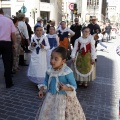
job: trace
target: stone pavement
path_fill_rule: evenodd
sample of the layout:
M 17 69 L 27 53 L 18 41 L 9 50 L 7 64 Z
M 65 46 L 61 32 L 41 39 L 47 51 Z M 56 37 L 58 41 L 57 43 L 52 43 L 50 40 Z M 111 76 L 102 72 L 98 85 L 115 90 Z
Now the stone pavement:
M 120 56 L 117 55 L 115 50 L 116 48 L 120 43 L 120 38 L 118 35 L 116 40 L 113 40 L 108 43 L 104 43 L 108 46 L 109 53 L 101 51 L 99 50 L 103 48 L 99 44 L 98 47 L 98 52 L 97 73 L 97 80 L 93 81 L 87 89 L 83 88 L 78 88 L 77 91 L 77 95 L 85 113 L 87 120 L 118 120 L 119 103 L 120 93 Z M 37 86 L 30 82 L 26 76 L 27 71 L 27 67 L 21 67 L 21 71 L 18 72 L 13 78 L 14 83 L 14 87 L 7 89 L 5 88 L 3 74 L 3 68 L 2 61 L 0 58 L 0 120 L 34 120 L 37 111 L 39 107 L 42 102 L 43 101 L 39 99 L 37 94 L 38 92 Z

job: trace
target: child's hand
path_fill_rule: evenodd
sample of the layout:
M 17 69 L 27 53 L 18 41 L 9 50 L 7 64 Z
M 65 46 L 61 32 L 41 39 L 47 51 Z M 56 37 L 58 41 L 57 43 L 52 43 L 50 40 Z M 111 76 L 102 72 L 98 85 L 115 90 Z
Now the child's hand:
M 38 96 L 39 94 L 39 98 L 43 98 L 44 94 L 43 91 L 39 91 Z
M 42 46 L 40 47 L 44 49 L 44 45 L 43 44 L 39 44 Z
M 32 41 L 31 46 L 34 47 L 35 43 L 33 42 Z
M 59 83 L 60 87 L 60 90 L 69 91 L 69 88 L 65 85 L 63 83 Z
M 94 64 L 95 62 L 96 61 L 92 59 L 91 62 L 91 64 Z

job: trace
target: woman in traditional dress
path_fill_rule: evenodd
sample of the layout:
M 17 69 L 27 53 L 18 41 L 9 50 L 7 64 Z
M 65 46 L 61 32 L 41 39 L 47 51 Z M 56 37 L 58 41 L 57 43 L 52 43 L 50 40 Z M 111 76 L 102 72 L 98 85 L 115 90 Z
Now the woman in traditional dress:
M 47 39 L 48 37 L 48 43 L 49 41 L 50 48 L 47 53 L 47 63 L 48 69 L 50 67 L 50 63 L 51 53 L 53 49 L 59 46 L 59 39 L 57 34 L 55 34 L 55 27 L 51 26 L 50 25 L 49 34 L 46 35 Z
M 61 27 L 59 27 L 57 31 L 59 39 L 60 45 L 61 46 L 67 49 L 68 51 L 69 41 L 69 37 L 70 39 L 73 35 L 74 37 L 75 32 L 74 32 L 70 29 L 66 27 L 66 22 L 64 21 L 61 22 Z M 70 35 L 69 36 L 69 34 L 70 34 Z
M 74 120 L 86 120 L 84 113 L 80 104 L 76 96 L 76 90 L 75 90 L 77 87 L 73 73 L 71 69 L 65 64 L 67 56 L 67 50 L 63 47 L 58 47 L 54 49 L 51 55 L 51 64 L 52 68 L 48 69 L 46 73 L 46 77 L 43 85 L 38 85 L 39 90 L 40 89 L 39 93 L 39 97 L 42 98 L 45 94 L 46 91 L 47 93 L 45 99 L 42 105 L 42 108 L 40 105 L 40 109 L 39 109 L 35 120 Z
M 34 29 L 35 34 L 34 35 L 31 39 L 31 43 L 30 44 L 29 49 L 32 51 L 31 56 L 30 64 L 28 70 L 28 74 L 27 74 L 30 80 L 35 83 L 38 84 L 44 83 L 43 82 L 45 78 L 45 74 L 47 69 L 47 50 L 50 48 L 48 40 L 46 36 L 42 35 L 43 29 L 42 27 L 38 25 L 39 26 L 35 26 Z
M 83 33 L 82 37 L 80 37 L 75 41 L 75 45 L 72 52 L 71 56 L 73 60 L 74 64 L 74 73 L 77 81 L 79 85 L 83 85 L 87 87 L 88 86 L 88 82 L 94 79 L 95 79 L 94 62 L 95 64 L 96 55 L 95 42 L 94 37 L 90 35 L 90 29 L 88 27 L 84 27 L 82 30 L 82 35 Z

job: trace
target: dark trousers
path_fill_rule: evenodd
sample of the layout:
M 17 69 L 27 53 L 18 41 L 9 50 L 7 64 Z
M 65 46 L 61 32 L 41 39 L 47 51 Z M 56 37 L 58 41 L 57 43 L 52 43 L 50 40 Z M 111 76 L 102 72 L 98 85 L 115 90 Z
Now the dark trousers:
M 109 32 L 108 34 L 107 32 L 107 43 L 109 41 L 111 37 Z
M 0 55 L 2 55 L 3 62 L 4 66 L 4 70 L 5 72 L 4 73 L 6 85 L 6 87 L 10 86 L 12 83 L 11 71 L 12 69 L 12 43 L 8 41 L 0 41 Z

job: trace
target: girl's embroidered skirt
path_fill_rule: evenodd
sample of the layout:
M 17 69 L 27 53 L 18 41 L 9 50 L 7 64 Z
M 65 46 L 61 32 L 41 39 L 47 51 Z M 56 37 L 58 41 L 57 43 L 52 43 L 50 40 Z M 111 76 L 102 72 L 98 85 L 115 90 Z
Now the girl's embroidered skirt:
M 41 108 L 39 109 L 35 120 L 86 120 L 84 113 L 80 104 L 76 96 L 77 95 L 71 95 L 73 96 L 59 94 L 53 95 L 51 93 L 47 93 L 46 97 L 43 103 Z

